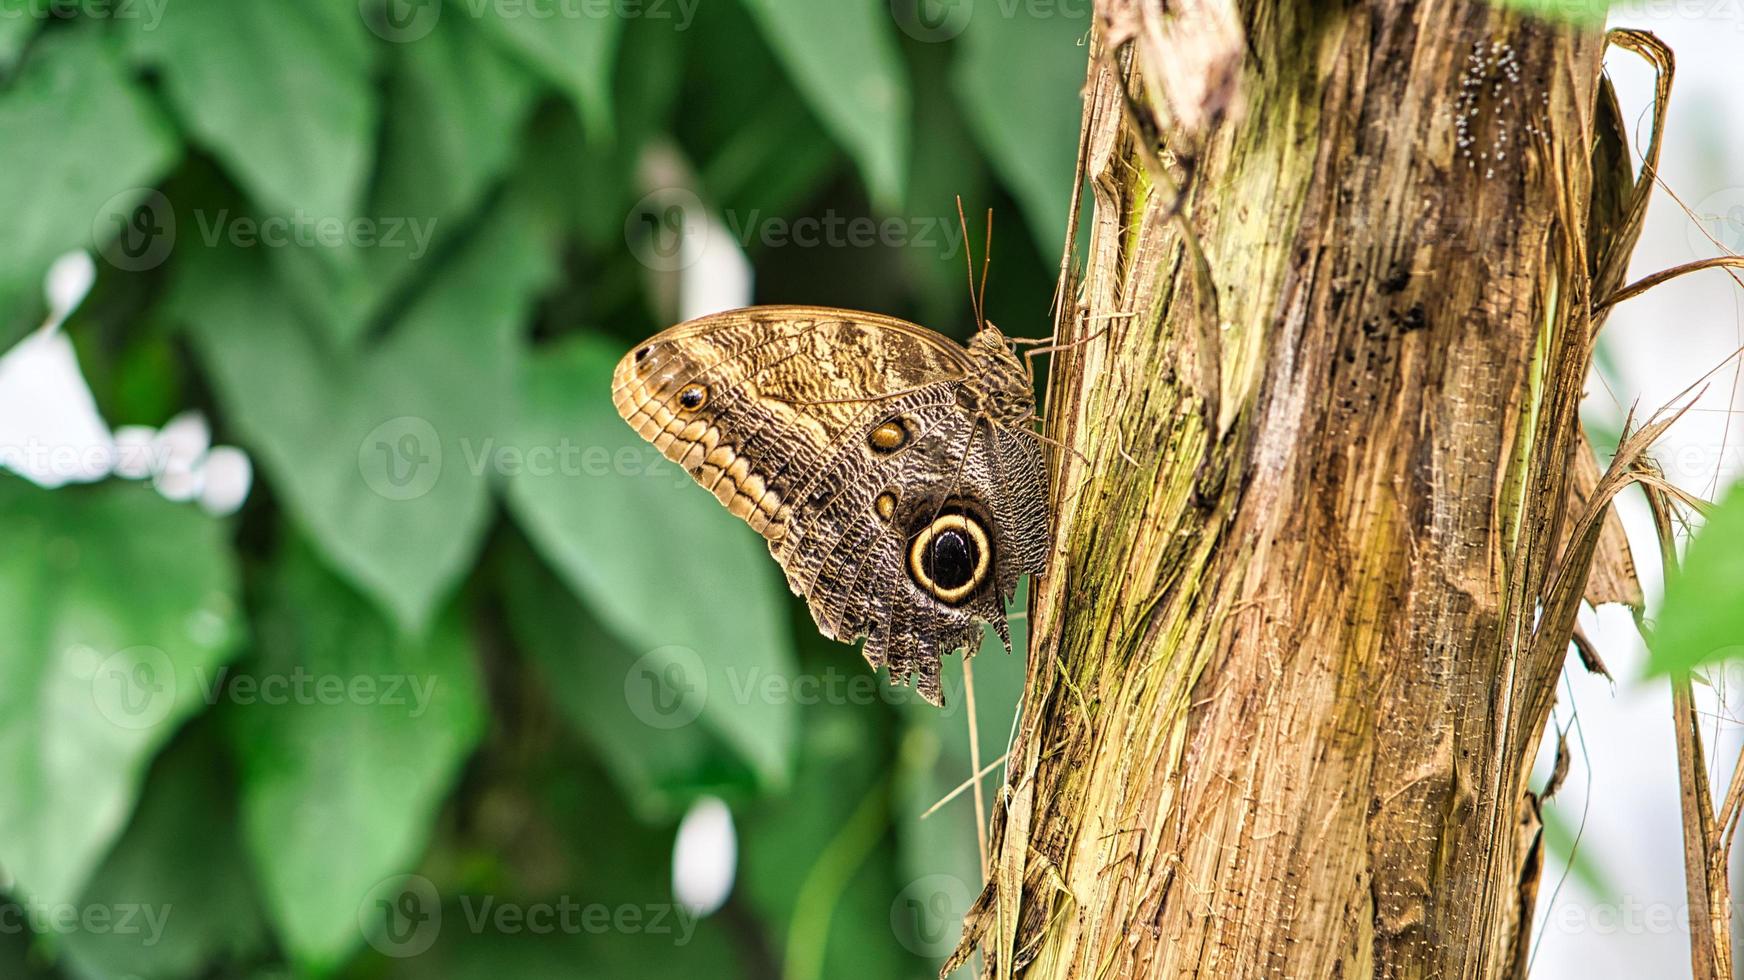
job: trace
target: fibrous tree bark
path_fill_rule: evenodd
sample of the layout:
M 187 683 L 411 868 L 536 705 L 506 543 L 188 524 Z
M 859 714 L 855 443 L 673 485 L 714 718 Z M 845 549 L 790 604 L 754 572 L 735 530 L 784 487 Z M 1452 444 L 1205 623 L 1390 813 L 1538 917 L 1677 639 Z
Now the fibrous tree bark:
M 1090 39 L 1079 172 L 1091 200 L 1085 248 L 1067 247 L 1047 408 L 1048 435 L 1070 449 L 1055 454 L 1056 549 L 1037 593 L 1023 713 L 994 812 L 990 882 L 970 913 L 955 966 L 977 949 L 988 974 L 1045 977 L 1491 977 L 1525 973 L 1540 861 L 1539 795 L 1528 782 L 1582 599 L 1639 601 L 1609 498 L 1621 481 L 1600 481 L 1575 416 L 1605 298 L 1619 290 L 1651 181 L 1652 146 L 1637 178 L 1620 113 L 1601 70 L 1607 35 L 1474 2 L 1099 0 Z M 1669 85 L 1669 56 L 1648 36 L 1617 32 L 1608 39 L 1654 62 Z

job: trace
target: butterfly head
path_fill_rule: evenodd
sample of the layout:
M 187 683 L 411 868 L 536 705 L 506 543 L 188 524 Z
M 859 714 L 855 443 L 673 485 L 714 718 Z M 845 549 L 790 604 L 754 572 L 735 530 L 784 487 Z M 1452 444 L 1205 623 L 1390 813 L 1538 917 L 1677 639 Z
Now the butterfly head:
M 1024 425 L 1036 410 L 1032 383 L 1023 363 L 1008 339 L 991 322 L 985 322 L 968 343 L 968 351 L 976 366 L 969 386 L 974 392 L 977 410 L 983 412 L 999 423 L 1012 426 Z
M 991 322 L 983 322 L 970 339 L 967 346 L 972 357 L 987 369 L 1006 368 L 1014 370 L 1020 375 L 1026 374 L 1023 361 L 1016 342 L 1004 334 Z

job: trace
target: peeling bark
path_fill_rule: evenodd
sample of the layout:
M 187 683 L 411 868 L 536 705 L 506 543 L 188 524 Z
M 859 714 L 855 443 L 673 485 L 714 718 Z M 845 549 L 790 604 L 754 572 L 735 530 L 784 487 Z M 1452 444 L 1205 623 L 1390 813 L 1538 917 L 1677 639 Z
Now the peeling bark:
M 991 881 L 969 916 L 959 962 L 978 944 L 989 975 L 1051 977 L 1488 977 L 1524 973 L 1539 864 L 1538 799 L 1526 782 L 1595 559 L 1595 595 L 1633 597 L 1633 571 L 1604 509 L 1614 489 L 1583 468 L 1576 411 L 1595 335 L 1594 297 L 1614 294 L 1639 227 L 1648 181 L 1634 179 L 1621 123 L 1599 70 L 1604 36 L 1474 3 L 1240 3 L 1229 8 L 1245 37 L 1237 111 L 1188 129 L 1147 84 L 1146 59 L 1170 56 L 1133 25 L 1160 14 L 1161 0 L 1101 0 L 1092 37 L 1079 165 L 1094 199 L 1087 250 L 1070 262 L 1057 329 L 1063 350 L 1049 382 L 1048 435 L 1075 449 L 1055 456 L 1056 550 L 1033 605 L 1034 638 L 1020 726 L 994 815 Z M 1650 40 L 1629 34 L 1618 42 L 1656 56 Z

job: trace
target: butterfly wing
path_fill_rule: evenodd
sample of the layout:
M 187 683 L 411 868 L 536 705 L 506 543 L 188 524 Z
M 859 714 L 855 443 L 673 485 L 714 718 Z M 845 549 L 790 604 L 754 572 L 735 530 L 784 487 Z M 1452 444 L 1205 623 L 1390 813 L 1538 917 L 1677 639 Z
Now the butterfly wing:
M 821 631 L 844 642 L 865 635 L 864 656 L 875 667 L 888 665 L 892 680 L 911 679 L 927 701 L 940 704 L 940 657 L 956 649 L 978 649 L 982 623 L 991 623 L 1010 648 L 1005 609 L 1021 575 L 1041 572 L 1047 538 L 1044 471 L 1038 443 L 1019 434 L 1005 432 L 961 409 L 949 390 L 927 390 L 887 407 L 891 414 L 914 426 L 913 442 L 891 458 L 866 466 L 856 441 L 849 441 L 798 501 L 798 538 L 785 549 L 772 546 L 796 592 L 806 597 Z M 954 556 L 934 547 L 955 539 Z
M 893 680 L 914 677 L 921 694 L 937 704 L 939 656 L 978 641 L 981 622 L 994 622 L 1004 635 L 1004 604 L 1022 573 L 1039 570 L 1039 546 L 1009 548 L 1009 535 L 1046 535 L 1040 445 L 979 420 L 961 404 L 959 393 L 976 368 L 964 349 L 932 331 L 901 320 L 853 311 L 811 307 L 756 307 L 695 319 L 658 334 L 626 355 L 614 373 L 613 403 L 628 423 L 761 534 L 825 635 L 848 642 L 865 635 L 865 657 L 876 667 L 888 663 Z M 1003 500 L 1001 481 L 1013 476 L 1024 500 Z

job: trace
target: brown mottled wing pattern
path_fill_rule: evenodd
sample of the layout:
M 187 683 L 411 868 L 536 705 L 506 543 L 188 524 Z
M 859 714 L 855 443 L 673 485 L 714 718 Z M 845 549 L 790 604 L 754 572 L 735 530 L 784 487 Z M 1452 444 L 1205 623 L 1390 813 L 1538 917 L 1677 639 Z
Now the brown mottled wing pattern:
M 614 374 L 613 402 L 633 427 L 766 538 L 794 591 L 805 598 L 822 633 L 837 640 L 867 637 L 863 654 L 875 667 L 888 664 L 893 681 L 913 677 L 921 694 L 937 704 L 939 656 L 978 642 L 981 621 L 1006 632 L 1003 606 L 1021 574 L 1039 571 L 1046 552 L 1045 478 L 1039 444 L 1032 438 L 996 426 L 963 407 L 961 393 L 980 367 L 963 348 L 919 326 L 873 314 L 813 307 L 758 307 L 706 317 L 671 328 L 627 353 Z M 930 543 L 937 521 L 945 532 L 969 522 L 982 530 L 988 558 L 976 588 L 947 602 L 917 583 L 933 572 L 932 551 L 915 554 L 917 534 Z M 882 426 L 900 448 L 877 452 L 875 434 Z M 984 553 L 971 542 L 970 566 Z

